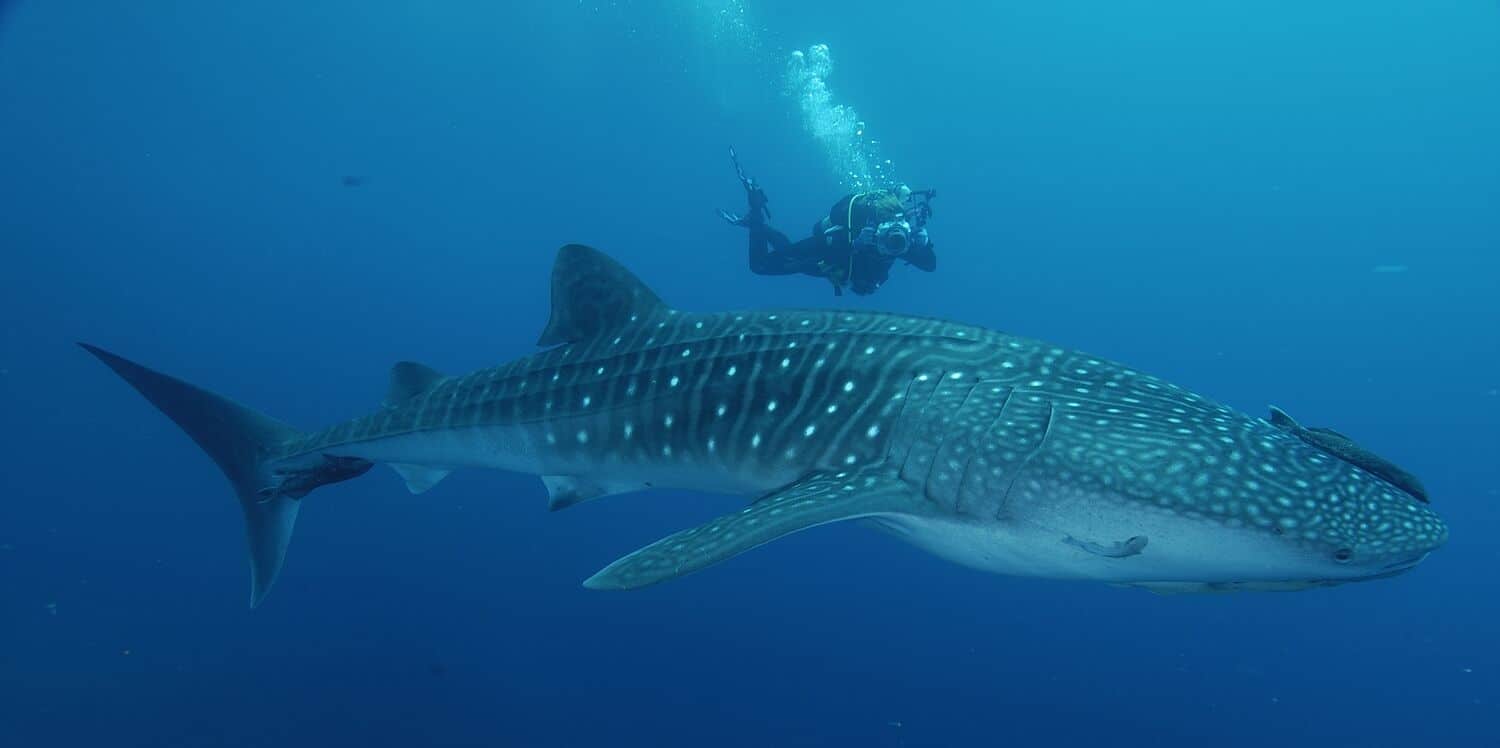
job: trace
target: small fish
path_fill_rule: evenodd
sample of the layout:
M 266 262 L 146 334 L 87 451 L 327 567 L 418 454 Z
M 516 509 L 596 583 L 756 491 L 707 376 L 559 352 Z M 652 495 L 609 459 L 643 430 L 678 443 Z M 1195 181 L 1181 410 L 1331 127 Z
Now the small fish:
M 1065 536 L 1062 542 L 1096 555 L 1111 558 L 1123 558 L 1139 554 L 1143 551 L 1149 539 L 1145 536 L 1133 536 L 1124 541 L 1116 541 L 1106 545 L 1094 542 L 1076 539 L 1071 536 Z
M 355 188 L 367 185 L 370 177 L 358 175 L 346 175 L 341 178 L 341 183 L 344 187 L 351 188 Z

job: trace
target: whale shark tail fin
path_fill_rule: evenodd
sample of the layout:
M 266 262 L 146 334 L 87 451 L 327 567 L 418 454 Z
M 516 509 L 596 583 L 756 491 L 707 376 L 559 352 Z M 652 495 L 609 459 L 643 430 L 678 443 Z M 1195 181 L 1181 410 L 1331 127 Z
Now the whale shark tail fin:
M 245 518 L 251 570 L 251 608 L 257 606 L 269 591 L 280 571 L 296 520 L 302 496 L 321 485 L 354 477 L 368 470 L 371 464 L 362 460 L 323 456 L 314 458 L 312 467 L 289 470 L 270 468 L 273 459 L 304 436 L 300 431 L 222 396 L 148 368 L 94 346 L 80 343 L 83 348 L 110 368 L 185 431 L 219 467 L 234 488 Z

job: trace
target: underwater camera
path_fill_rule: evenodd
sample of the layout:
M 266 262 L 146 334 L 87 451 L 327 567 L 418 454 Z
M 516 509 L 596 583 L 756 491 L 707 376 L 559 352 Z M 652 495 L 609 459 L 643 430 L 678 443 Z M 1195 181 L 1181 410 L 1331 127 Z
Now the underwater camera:
M 897 256 L 905 253 L 909 246 L 911 227 L 907 221 L 899 219 L 880 223 L 876 229 L 877 247 L 881 253 L 891 256 Z

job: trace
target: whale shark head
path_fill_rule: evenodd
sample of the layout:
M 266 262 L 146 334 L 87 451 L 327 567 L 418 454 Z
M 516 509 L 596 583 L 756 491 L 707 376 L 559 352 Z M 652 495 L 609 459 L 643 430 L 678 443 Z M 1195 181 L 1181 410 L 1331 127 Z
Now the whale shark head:
M 1177 514 L 1182 526 L 1192 526 L 1190 548 L 1202 571 L 1213 576 L 1184 579 L 1167 576 L 1143 585 L 1164 591 L 1243 590 L 1288 590 L 1386 578 L 1410 570 L 1447 541 L 1447 526 L 1427 503 L 1376 475 L 1299 441 L 1255 427 L 1238 439 L 1222 441 L 1222 450 L 1207 450 L 1204 459 L 1217 474 L 1214 481 L 1206 482 Z M 1171 548 L 1151 537 L 1153 551 L 1171 554 Z M 1130 488 L 1148 490 L 1144 484 Z
M 1410 570 L 1447 541 L 1447 527 L 1440 517 L 1426 504 L 1375 475 L 1335 459 L 1330 459 L 1319 483 L 1293 478 L 1294 492 L 1272 499 L 1286 511 L 1265 529 L 1284 546 L 1295 576 L 1306 582 L 1329 584 L 1385 578 Z

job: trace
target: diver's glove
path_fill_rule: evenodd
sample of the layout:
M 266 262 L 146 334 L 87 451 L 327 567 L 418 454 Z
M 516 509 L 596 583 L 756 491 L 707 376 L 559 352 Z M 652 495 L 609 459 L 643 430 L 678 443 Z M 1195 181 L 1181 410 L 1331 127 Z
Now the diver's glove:
M 877 231 L 875 227 L 871 226 L 865 226 L 855 237 L 853 242 L 855 249 L 870 250 L 875 249 L 877 240 Z
M 928 232 L 924 227 L 911 234 L 910 243 L 913 248 L 924 248 L 930 245 L 930 240 Z
M 718 209 L 719 216 L 725 221 L 731 225 L 736 226 L 744 226 L 748 225 L 748 220 L 744 217 L 723 209 Z

